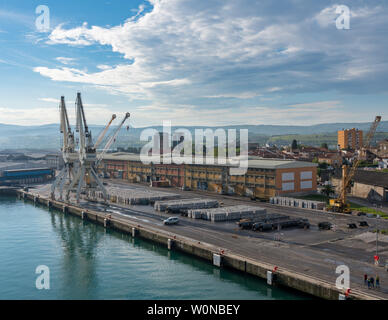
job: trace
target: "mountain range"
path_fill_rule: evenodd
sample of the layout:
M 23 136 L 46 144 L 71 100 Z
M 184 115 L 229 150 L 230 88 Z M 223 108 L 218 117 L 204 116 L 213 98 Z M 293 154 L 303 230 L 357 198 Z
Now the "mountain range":
M 325 142 L 330 145 L 335 144 L 336 136 L 336 132 L 342 129 L 357 128 L 364 131 L 368 130 L 371 124 L 369 121 L 362 123 L 334 123 L 320 124 L 308 126 L 265 125 L 239 125 L 216 127 L 209 127 L 213 130 L 217 128 L 230 129 L 248 129 L 250 142 L 266 143 L 269 142 L 276 143 L 280 145 L 288 144 L 294 139 L 306 144 L 315 145 Z M 33 149 L 58 150 L 60 146 L 60 141 L 61 137 L 58 124 L 52 124 L 36 126 L 23 126 L 4 124 L 0 124 L 0 150 L 9 149 Z M 147 128 L 152 128 L 158 131 L 162 130 L 162 126 L 154 126 L 142 128 L 123 128 L 120 133 L 116 143 L 116 147 L 137 147 L 143 145 L 139 140 L 141 132 Z M 388 138 L 388 121 L 382 121 L 377 130 L 379 139 L 384 139 Z M 89 125 L 95 139 L 103 129 L 102 125 Z M 179 128 L 184 128 L 193 133 L 195 129 L 202 129 L 209 128 L 204 126 L 200 127 L 181 126 L 172 128 L 172 132 Z

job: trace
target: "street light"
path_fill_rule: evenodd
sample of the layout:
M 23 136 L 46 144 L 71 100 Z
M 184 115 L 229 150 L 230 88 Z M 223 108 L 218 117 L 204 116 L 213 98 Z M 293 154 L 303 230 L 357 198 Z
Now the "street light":
M 378 236 L 379 232 L 378 223 L 377 221 L 376 237 L 376 247 L 375 264 L 377 265 L 379 264 L 378 247 Z M 376 217 L 378 216 L 377 212 L 378 204 L 376 203 L 374 203 L 375 211 Z M 380 207 L 382 208 L 382 204 Z

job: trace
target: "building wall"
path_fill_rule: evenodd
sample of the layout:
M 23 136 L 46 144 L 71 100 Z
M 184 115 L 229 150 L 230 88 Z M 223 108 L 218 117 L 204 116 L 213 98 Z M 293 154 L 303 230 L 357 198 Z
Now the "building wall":
M 110 175 L 111 178 L 128 179 L 127 161 L 118 161 L 114 160 L 116 161 L 104 161 L 105 167 L 106 172 Z
M 318 157 L 318 162 L 321 163 L 326 163 L 331 166 L 338 166 L 342 165 L 342 157 L 339 155 L 337 154 L 330 157 Z
M 363 131 L 353 128 L 354 129 L 350 129 L 342 130 L 338 131 L 338 145 L 339 145 L 341 149 L 351 149 L 355 150 L 360 148 L 362 146 L 363 140 Z
M 355 182 L 352 188 L 351 189 L 351 195 L 357 197 L 363 198 L 372 201 L 387 201 L 387 194 L 386 196 L 387 191 L 382 187 L 368 185 L 356 182 Z
M 352 187 L 350 188 L 349 193 L 351 196 L 362 198 L 371 201 L 378 201 L 378 202 L 382 201 L 387 202 L 388 200 L 388 190 L 382 187 L 364 184 L 358 182 L 354 182 Z M 337 178 L 332 178 L 332 184 L 335 188 L 337 194 L 340 192 L 340 188 L 342 184 L 342 180 Z
M 300 168 L 284 169 L 280 169 L 276 170 L 276 185 L 277 195 L 287 194 L 294 193 L 302 193 L 313 192 L 317 190 L 317 171 L 316 167 L 310 167 L 306 168 Z
M 127 179 L 132 182 L 149 182 L 152 180 L 168 180 L 171 186 L 184 188 L 185 187 L 194 190 L 201 190 L 219 193 L 227 193 L 245 196 L 252 196 L 266 199 L 273 196 L 281 194 L 305 192 L 312 192 L 316 191 L 316 167 L 285 169 L 272 169 L 248 168 L 246 175 L 236 176 L 230 176 L 228 167 L 213 165 L 201 165 L 151 164 L 144 164 L 140 161 L 103 160 L 105 169 L 112 178 L 120 178 L 117 172 L 122 170 L 123 174 L 123 179 Z M 282 173 L 294 175 L 295 181 L 283 181 L 289 183 L 294 182 L 294 187 L 289 190 L 282 190 L 283 183 L 281 179 Z

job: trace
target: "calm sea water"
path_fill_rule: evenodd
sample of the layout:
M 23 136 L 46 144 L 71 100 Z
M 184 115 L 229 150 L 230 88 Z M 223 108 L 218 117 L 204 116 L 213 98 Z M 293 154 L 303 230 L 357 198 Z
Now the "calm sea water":
M 72 216 L 56 211 L 50 211 L 43 207 L 35 207 L 31 204 L 9 197 L 0 197 L 0 299 L 306 299 L 306 297 L 295 292 L 267 286 L 265 282 L 256 278 L 228 270 L 216 268 L 206 262 L 184 254 L 169 251 L 164 247 L 114 232 Z M 50 271 L 50 290 L 38 290 L 35 285 L 36 277 L 35 270 L 38 265 L 47 265 Z

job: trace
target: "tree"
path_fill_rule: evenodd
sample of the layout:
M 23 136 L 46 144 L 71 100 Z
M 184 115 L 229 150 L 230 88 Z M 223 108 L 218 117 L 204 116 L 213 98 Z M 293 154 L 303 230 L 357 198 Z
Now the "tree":
M 334 187 L 330 184 L 326 184 L 323 188 L 321 192 L 329 199 L 326 201 L 329 201 L 330 195 L 335 193 L 335 191 Z
M 296 150 L 298 147 L 297 141 L 295 139 L 292 141 L 291 148 L 292 150 Z

